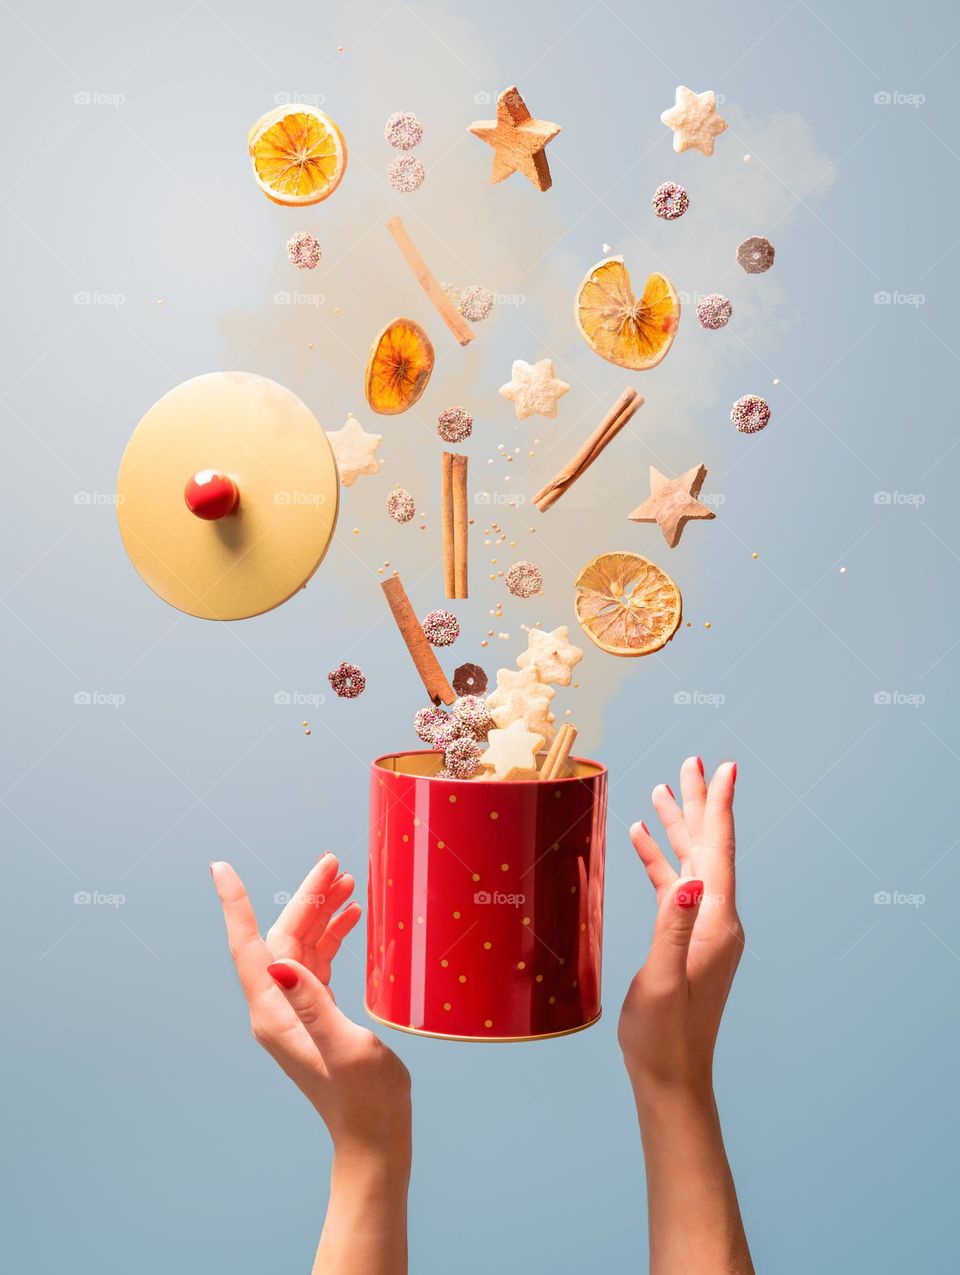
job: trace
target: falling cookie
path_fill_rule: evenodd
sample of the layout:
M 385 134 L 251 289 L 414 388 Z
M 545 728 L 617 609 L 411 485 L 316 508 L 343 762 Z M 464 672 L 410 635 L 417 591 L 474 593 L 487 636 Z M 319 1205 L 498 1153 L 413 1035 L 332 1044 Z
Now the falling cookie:
M 511 86 L 498 96 L 496 120 L 475 121 L 467 130 L 494 148 L 494 155 L 491 182 L 498 183 L 516 172 L 522 173 L 541 191 L 545 191 L 553 184 L 544 148 L 561 131 L 558 125 L 532 117 L 516 86 Z
M 350 413 L 343 428 L 337 431 L 327 431 L 327 435 L 334 453 L 341 482 L 346 487 L 351 486 L 359 475 L 379 473 L 380 465 L 375 455 L 383 436 L 365 432 L 359 421 Z
M 715 513 L 697 499 L 707 473 L 706 467 L 702 464 L 688 470 L 675 479 L 669 479 L 654 466 L 650 466 L 650 497 L 628 515 L 632 521 L 658 524 L 670 548 L 677 547 L 686 523 L 693 519 L 714 519 Z
M 536 774 L 536 755 L 546 742 L 542 736 L 526 728 L 522 721 L 516 720 L 504 729 L 495 729 L 490 731 L 488 747 L 479 760 L 482 765 L 492 770 L 497 779 L 503 780 Z
M 555 717 L 549 710 L 549 704 L 556 692 L 541 681 L 532 668 L 519 670 L 499 669 L 497 675 L 497 689 L 487 698 L 486 707 L 498 728 L 504 728 L 519 720 L 524 722 L 528 728 L 542 735 L 548 744 L 552 740 Z
M 682 85 L 676 89 L 676 104 L 661 114 L 661 121 L 674 131 L 673 148 L 675 152 L 681 153 L 689 149 L 696 149 L 706 156 L 713 156 L 715 138 L 727 129 L 727 123 L 717 112 L 716 93 L 710 90 L 697 93 Z
M 530 364 L 523 360 L 513 361 L 511 381 L 501 387 L 499 393 L 514 403 L 517 419 L 526 419 L 536 414 L 551 418 L 557 416 L 557 401 L 570 390 L 570 385 L 556 378 L 553 361 L 546 357 L 535 364 Z
M 564 624 L 549 632 L 534 627 L 528 631 L 528 649 L 518 657 L 517 664 L 520 669 L 533 671 L 540 683 L 552 683 L 563 686 L 570 686 L 573 666 L 583 658 L 583 650 L 569 642 L 569 629 Z
M 770 269 L 774 261 L 775 251 L 774 245 L 764 236 L 752 236 L 741 242 L 736 251 L 736 260 L 743 270 L 750 274 L 763 273 Z

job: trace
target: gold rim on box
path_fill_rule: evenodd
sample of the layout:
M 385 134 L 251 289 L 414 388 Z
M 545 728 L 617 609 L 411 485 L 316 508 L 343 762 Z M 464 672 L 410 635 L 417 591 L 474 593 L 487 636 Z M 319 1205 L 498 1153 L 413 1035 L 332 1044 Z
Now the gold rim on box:
M 400 774 L 408 777 L 435 780 L 440 783 L 464 787 L 480 784 L 495 784 L 500 788 L 514 786 L 547 783 L 562 785 L 607 774 L 607 768 L 601 763 L 582 757 L 570 756 L 569 761 L 575 768 L 575 773 L 545 781 L 537 774 L 521 779 L 501 780 L 478 778 L 463 780 L 436 776 L 443 763 L 443 754 L 435 750 L 407 750 L 381 755 L 371 763 L 371 768 L 393 775 Z M 384 763 L 403 761 L 405 766 L 399 769 Z
M 518 1043 L 553 1039 L 581 1032 L 596 1024 L 602 1016 L 602 1008 L 594 1018 L 587 1022 L 571 1028 L 541 1034 L 518 1036 L 472 1036 L 430 1031 L 397 1024 L 380 1017 L 372 1011 L 364 1000 L 364 1010 L 370 1018 L 386 1027 L 408 1034 L 429 1038 L 472 1043 Z

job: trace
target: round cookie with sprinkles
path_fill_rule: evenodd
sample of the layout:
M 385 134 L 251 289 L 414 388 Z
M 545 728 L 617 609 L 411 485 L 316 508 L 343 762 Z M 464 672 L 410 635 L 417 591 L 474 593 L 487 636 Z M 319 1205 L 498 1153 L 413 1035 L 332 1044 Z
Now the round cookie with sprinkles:
M 478 695 L 466 695 L 458 698 L 452 706 L 451 713 L 452 717 L 464 726 L 475 739 L 485 739 L 489 731 L 495 724 L 484 699 Z
M 473 418 L 463 407 L 455 406 L 443 410 L 438 417 L 437 432 L 444 441 L 456 444 L 464 441 L 471 435 L 473 426 Z
M 488 289 L 479 285 L 471 285 L 461 290 L 459 307 L 461 313 L 469 322 L 481 322 L 491 313 L 494 302 L 494 294 Z
M 432 742 L 435 748 L 446 752 L 453 743 L 462 738 L 471 738 L 470 733 L 464 723 L 449 717 L 436 731 Z
M 485 749 L 470 736 L 465 736 L 456 740 L 446 749 L 444 754 L 445 768 L 452 777 L 459 779 L 469 779 L 480 770 L 479 760 Z
M 743 241 L 737 248 L 736 257 L 738 263 L 745 272 L 752 274 L 767 272 L 774 262 L 775 248 L 769 240 L 761 236 L 752 236 Z
M 302 232 L 293 236 L 287 243 L 287 254 L 291 263 L 301 269 L 312 269 L 316 267 L 322 255 L 319 242 L 311 233 Z
M 411 112 L 394 112 L 387 120 L 384 131 L 385 140 L 396 149 L 407 151 L 420 144 L 424 133 L 423 127 L 416 115 Z
M 409 492 L 401 488 L 397 488 L 388 495 L 386 503 L 386 510 L 389 516 L 399 523 L 405 523 L 412 520 L 416 511 L 416 506 L 413 498 Z
M 743 396 L 734 404 L 729 417 L 739 432 L 752 434 L 762 431 L 769 423 L 771 416 L 771 410 L 768 404 L 760 397 L 752 394 Z
M 438 730 L 445 725 L 448 719 L 447 714 L 444 710 L 438 707 L 429 707 L 418 710 L 414 718 L 414 730 L 421 741 L 428 744 L 433 744 Z
M 424 634 L 431 645 L 437 647 L 443 647 L 453 644 L 459 636 L 460 631 L 458 619 L 451 613 L 442 609 L 437 609 L 428 613 L 422 623 Z
M 726 325 L 732 314 L 732 304 L 728 299 L 720 294 L 713 293 L 703 297 L 697 302 L 696 311 L 701 327 L 708 330 L 718 330 Z
M 659 218 L 666 220 L 672 220 L 680 218 L 688 210 L 690 201 L 687 191 L 681 186 L 673 182 L 664 182 L 654 192 L 651 202 L 654 211 Z
M 416 192 L 422 185 L 426 175 L 423 164 L 414 156 L 410 154 L 403 154 L 395 158 L 389 166 L 387 174 L 390 185 L 399 193 L 407 194 Z
M 345 661 L 327 675 L 329 683 L 338 697 L 351 699 L 357 697 L 364 691 L 366 683 L 365 676 L 358 666 Z
M 507 589 L 515 596 L 522 598 L 528 598 L 542 591 L 543 581 L 542 573 L 539 568 L 531 562 L 525 560 L 516 563 L 506 572 L 505 582 Z

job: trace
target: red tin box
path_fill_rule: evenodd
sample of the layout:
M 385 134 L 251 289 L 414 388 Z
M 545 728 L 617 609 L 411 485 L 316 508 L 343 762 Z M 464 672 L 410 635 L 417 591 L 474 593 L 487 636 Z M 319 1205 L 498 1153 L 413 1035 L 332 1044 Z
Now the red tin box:
M 567 1034 L 588 1027 L 599 1018 L 607 771 L 597 763 L 571 757 L 572 775 L 559 780 L 463 781 L 435 778 L 443 757 L 435 752 L 407 752 L 380 757 L 371 767 L 366 1010 L 377 1021 L 402 1030 L 449 1039 L 488 1041 L 528 1040 Z

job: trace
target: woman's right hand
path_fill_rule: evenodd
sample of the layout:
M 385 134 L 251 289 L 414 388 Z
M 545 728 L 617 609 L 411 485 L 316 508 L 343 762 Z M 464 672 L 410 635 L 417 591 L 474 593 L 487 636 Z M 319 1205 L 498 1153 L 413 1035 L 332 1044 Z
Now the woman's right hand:
M 713 1052 L 722 1015 L 744 945 L 744 934 L 735 903 L 735 841 L 733 815 L 736 763 L 721 764 L 707 788 L 700 758 L 689 758 L 681 768 L 682 809 L 665 783 L 653 790 L 653 802 L 679 866 L 679 871 L 672 866 L 642 821 L 630 828 L 631 839 L 657 895 L 658 907 L 653 937 L 645 963 L 630 985 L 621 1014 L 618 1036 L 639 1103 L 645 1094 L 677 1089 L 706 1098 L 711 1092 Z
M 657 786 L 653 802 L 678 861 L 679 873 L 668 861 L 642 822 L 631 827 L 631 839 L 657 894 L 658 906 L 652 942 L 645 963 L 632 981 L 621 1012 L 619 1038 L 636 1101 L 646 1165 L 651 1275 L 752 1275 L 753 1268 L 731 1171 L 727 1160 L 712 1083 L 713 1054 L 721 1018 L 745 942 L 734 896 L 735 837 L 732 811 L 736 764 L 721 764 L 707 788 L 700 758 L 689 758 L 681 768 L 682 809 L 666 784 Z

